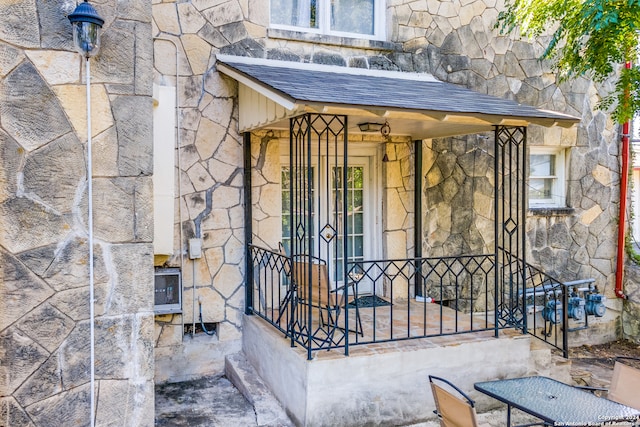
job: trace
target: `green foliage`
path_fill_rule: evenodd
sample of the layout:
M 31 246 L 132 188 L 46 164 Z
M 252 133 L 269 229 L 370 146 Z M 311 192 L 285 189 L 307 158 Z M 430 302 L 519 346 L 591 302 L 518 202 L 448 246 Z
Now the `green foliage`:
M 634 262 L 636 265 L 640 265 L 640 254 L 638 254 L 635 250 L 635 246 L 631 240 L 627 234 L 627 236 L 625 242 L 625 249 L 630 261 Z
M 640 0 L 507 0 L 506 9 L 499 14 L 497 26 L 503 34 L 518 31 L 521 35 L 531 37 L 550 35 L 550 40 L 542 58 L 553 60 L 560 78 L 567 79 L 583 75 L 587 75 L 597 81 L 602 81 L 610 77 L 617 78 L 614 88 L 599 104 L 599 108 L 613 108 L 613 118 L 620 123 L 624 123 L 640 112 L 640 71 L 637 65 L 630 69 L 621 67 L 624 63 L 637 61 L 638 55 L 638 31 L 640 27 Z

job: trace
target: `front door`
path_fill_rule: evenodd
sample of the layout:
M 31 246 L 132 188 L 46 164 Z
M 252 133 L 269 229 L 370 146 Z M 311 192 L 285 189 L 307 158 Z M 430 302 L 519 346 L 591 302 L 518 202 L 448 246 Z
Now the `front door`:
M 346 260 L 351 263 L 376 258 L 381 226 L 375 225 L 380 216 L 375 207 L 380 206 L 377 201 L 375 177 L 371 170 L 376 154 L 349 157 L 346 173 L 346 185 L 343 185 L 344 174 L 342 158 L 335 162 L 329 161 L 321 156 L 314 159 L 311 172 L 300 175 L 312 176 L 312 214 L 313 220 L 311 241 L 314 249 L 314 254 L 328 263 L 331 282 L 337 286 L 341 286 L 343 275 L 342 267 L 345 256 L 344 250 L 346 238 Z M 285 247 L 289 251 L 292 228 L 290 224 L 290 178 L 288 161 L 281 169 L 282 189 L 282 240 Z M 358 287 L 358 294 L 372 293 L 371 284 L 362 280 Z M 346 214 L 346 234 L 342 223 Z

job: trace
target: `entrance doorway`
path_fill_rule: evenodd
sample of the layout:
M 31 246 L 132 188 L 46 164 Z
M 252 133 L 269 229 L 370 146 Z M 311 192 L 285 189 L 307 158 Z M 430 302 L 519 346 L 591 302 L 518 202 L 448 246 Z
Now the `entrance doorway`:
M 331 282 L 338 286 L 343 284 L 345 257 L 350 266 L 378 256 L 381 226 L 378 222 L 380 217 L 380 204 L 377 188 L 376 170 L 374 168 L 377 151 L 373 148 L 356 156 L 349 156 L 344 173 L 343 158 L 329 158 L 325 156 L 313 156 L 311 162 L 311 168 L 304 173 L 310 182 L 310 204 L 298 205 L 298 216 L 310 214 L 313 219 L 310 229 L 311 235 L 306 238 L 310 240 L 315 256 L 327 261 Z M 282 241 L 287 254 L 291 253 L 291 232 L 297 233 L 297 226 L 291 224 L 292 190 L 290 181 L 291 171 L 288 158 L 283 158 L 281 170 L 282 218 Z M 372 284 L 365 280 L 359 280 L 358 294 L 372 294 Z M 360 279 L 358 268 L 351 270 L 351 280 L 356 281 Z M 311 212 L 306 212 L 308 206 L 311 206 Z M 347 229 L 345 234 L 343 223 Z

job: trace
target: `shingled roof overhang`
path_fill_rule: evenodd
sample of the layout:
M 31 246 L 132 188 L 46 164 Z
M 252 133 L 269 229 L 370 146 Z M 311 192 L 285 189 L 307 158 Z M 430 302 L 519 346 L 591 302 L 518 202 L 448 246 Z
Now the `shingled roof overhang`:
M 569 127 L 578 122 L 579 118 L 561 113 L 539 109 L 509 100 L 480 93 L 448 83 L 441 82 L 427 74 L 384 71 L 270 60 L 223 55 L 217 55 L 217 70 L 239 82 L 240 132 L 250 131 L 262 128 L 279 129 L 289 129 L 288 118 L 307 113 L 349 115 L 349 132 L 359 132 L 357 124 L 365 122 L 389 123 L 394 135 L 409 135 L 414 139 L 420 139 L 477 133 L 492 130 L 494 125 L 526 126 L 530 124 Z

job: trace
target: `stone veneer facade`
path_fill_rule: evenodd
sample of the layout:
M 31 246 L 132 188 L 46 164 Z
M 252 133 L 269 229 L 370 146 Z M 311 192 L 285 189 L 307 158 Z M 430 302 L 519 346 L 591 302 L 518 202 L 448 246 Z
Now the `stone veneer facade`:
M 230 1 L 154 2 L 154 37 L 170 40 L 178 45 L 178 85 L 181 125 L 180 201 L 183 220 L 176 223 L 175 238 L 181 226 L 186 238 L 202 238 L 204 255 L 193 268 L 188 265 L 183 270 L 185 286 L 183 315 L 157 317 L 156 374 L 163 379 L 196 376 L 219 370 L 220 354 L 234 349 L 240 336 L 243 301 L 242 149 L 242 135 L 238 134 L 236 83 L 214 71 L 216 53 L 374 69 L 432 73 L 438 79 L 527 104 L 580 116 L 584 120 L 572 129 L 529 127 L 529 144 L 570 147 L 568 174 L 567 203 L 571 210 L 532 212 L 527 217 L 528 260 L 564 281 L 592 277 L 609 298 L 610 313 L 620 313 L 623 304 L 613 296 L 618 199 L 619 158 L 616 128 L 605 113 L 594 109 L 602 90 L 584 77 L 565 83 L 558 82 L 548 64 L 538 60 L 543 50 L 542 44 L 497 35 L 494 25 L 502 3 L 495 0 L 401 0 L 387 1 L 387 42 L 310 35 L 269 28 L 269 3 L 257 0 Z M 485 135 L 423 141 L 423 254 L 444 255 L 483 251 L 493 247 L 492 218 L 492 153 Z M 382 166 L 382 257 L 404 256 L 413 254 L 413 193 L 411 140 L 386 145 L 387 151 L 406 145 L 406 162 L 398 158 Z M 252 135 L 253 217 L 254 242 L 275 249 L 280 238 L 280 145 L 287 142 L 289 136 L 257 131 Z M 170 42 L 155 40 L 155 83 L 175 85 L 175 50 Z M 183 324 L 189 325 L 199 313 L 193 307 L 194 295 L 201 297 L 204 321 L 218 324 L 215 338 L 182 336 Z M 606 341 L 619 334 L 614 321 L 579 340 Z M 197 348 L 215 352 L 205 365 Z M 182 262 L 176 254 L 166 264 L 177 266 Z M 360 136 L 352 135 L 349 142 L 357 146 Z
M 71 28 L 67 16 L 75 7 L 75 2 L 10 1 L 0 3 L 0 154 L 0 359 L 0 424 L 6 426 L 90 425 L 90 346 L 86 156 L 87 137 L 85 69 L 84 60 L 74 50 Z M 138 0 L 123 2 L 104 1 L 97 7 L 105 21 L 101 53 L 91 61 L 95 266 L 95 365 L 96 425 L 152 426 L 154 422 L 153 276 L 152 99 L 152 41 L 151 4 Z
M 485 93 L 580 116 L 584 120 L 572 130 L 529 128 L 529 143 L 571 147 L 567 195 L 571 213 L 546 212 L 528 215 L 528 259 L 564 280 L 592 277 L 609 298 L 610 312 L 621 313 L 623 306 L 613 295 L 619 180 L 618 131 L 605 113 L 593 110 L 602 90 L 584 78 L 559 84 L 546 63 L 538 61 L 542 44 L 498 36 L 493 24 L 502 5 L 499 0 L 387 0 L 387 41 L 381 42 L 292 33 L 269 28 L 268 0 L 126 1 L 105 0 L 95 6 L 105 19 L 101 54 L 92 60 L 96 274 L 98 425 L 151 425 L 153 421 L 153 383 L 222 373 L 225 355 L 240 350 L 244 304 L 244 250 L 242 137 L 238 132 L 237 84 L 215 71 L 215 53 L 365 68 L 432 73 L 436 78 Z M 75 5 L 73 1 L 49 2 L 25 0 L 0 4 L 3 19 L 0 25 L 0 278 L 0 375 L 1 420 L 7 425 L 88 424 L 88 316 L 84 70 L 79 54 L 74 53 L 67 15 Z M 491 248 L 493 236 L 483 224 L 491 224 L 489 155 L 484 138 L 475 136 L 423 141 L 423 254 L 443 255 Z M 155 258 L 155 265 L 183 266 L 183 313 L 153 317 L 152 84 L 178 87 L 179 135 L 175 217 L 173 256 Z M 383 256 L 402 256 L 413 253 L 412 142 L 396 137 L 384 147 L 390 158 L 382 173 Z M 280 142 L 288 136 L 253 133 L 254 221 L 255 241 L 272 247 L 279 239 L 279 177 L 268 157 L 277 158 Z M 204 323 L 216 324 L 216 335 L 190 334 L 200 296 Z M 633 336 L 640 314 L 635 304 L 624 305 L 625 334 Z M 204 256 L 192 262 L 185 254 L 188 238 L 201 238 Z M 619 335 L 610 325 L 587 338 L 594 341 Z

